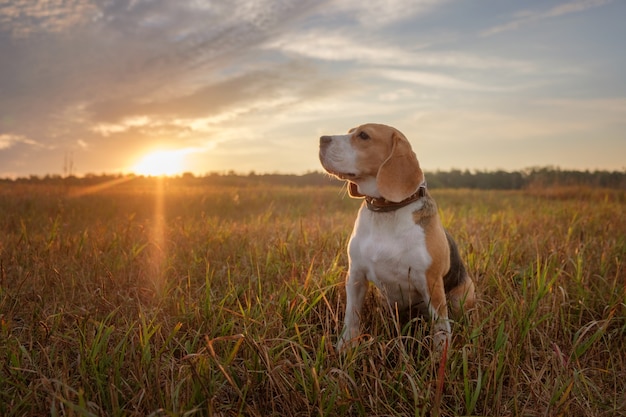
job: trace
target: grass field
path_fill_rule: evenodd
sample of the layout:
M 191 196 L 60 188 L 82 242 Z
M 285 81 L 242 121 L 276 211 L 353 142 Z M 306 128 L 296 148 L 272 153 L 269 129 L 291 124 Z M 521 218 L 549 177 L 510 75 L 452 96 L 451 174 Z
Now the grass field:
M 479 303 L 466 322 L 453 324 L 454 339 L 444 367 L 429 353 L 429 323 L 399 328 L 370 296 L 361 345 L 344 356 L 334 350 L 344 311 L 343 282 L 347 268 L 346 245 L 359 203 L 335 187 L 295 188 L 275 186 L 197 187 L 155 180 L 139 185 L 132 181 L 105 189 L 58 188 L 33 184 L 0 183 L 0 416 L 44 415 L 224 415 L 372 415 L 609 416 L 626 414 L 626 191 L 567 188 L 508 192 L 433 190 L 445 225 L 455 236 L 477 286 Z

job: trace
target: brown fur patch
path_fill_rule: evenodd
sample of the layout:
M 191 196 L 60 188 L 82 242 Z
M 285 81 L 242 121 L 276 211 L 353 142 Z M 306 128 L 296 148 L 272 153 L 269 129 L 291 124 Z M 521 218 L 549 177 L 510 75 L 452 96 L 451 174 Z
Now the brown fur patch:
M 422 215 L 417 214 L 422 210 L 413 213 L 414 220 L 418 216 L 419 224 L 424 228 L 427 249 L 431 257 L 432 261 L 430 266 L 426 272 L 427 283 L 430 293 L 431 303 L 441 318 L 448 318 L 443 276 L 449 271 L 450 263 L 449 248 L 444 229 L 440 222 L 436 204 L 433 199 L 428 196 L 423 209 L 426 209 Z
M 434 200 L 426 192 L 426 198 L 425 198 L 421 209 L 413 212 L 412 214 L 414 222 L 419 225 L 426 229 L 431 220 L 438 215 L 437 206 Z
M 426 272 L 426 276 L 432 304 L 442 317 L 447 317 L 447 311 L 445 307 L 448 303 L 453 316 L 459 316 L 463 309 L 469 309 L 474 305 L 475 299 L 473 282 L 467 274 L 455 244 L 440 223 L 436 201 L 427 193 L 422 208 L 412 213 L 415 223 L 423 227 L 425 232 L 427 249 L 432 259 L 432 264 Z M 455 268 L 452 272 L 452 262 L 456 263 Z
M 451 290 L 447 295 L 449 302 L 452 316 L 457 319 L 462 316 L 463 312 L 473 308 L 475 301 L 475 289 L 472 281 L 467 275 L 466 278 L 462 283 Z

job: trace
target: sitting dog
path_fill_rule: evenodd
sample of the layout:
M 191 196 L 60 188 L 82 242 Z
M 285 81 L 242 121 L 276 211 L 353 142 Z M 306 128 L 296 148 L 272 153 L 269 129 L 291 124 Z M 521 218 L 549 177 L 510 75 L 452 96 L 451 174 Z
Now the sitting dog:
M 433 323 L 435 349 L 440 352 L 450 342 L 451 328 L 448 318 L 448 307 L 453 317 L 457 317 L 474 304 L 474 284 L 465 269 L 454 240 L 442 226 L 435 201 L 429 194 L 423 172 L 407 138 L 395 128 L 379 124 L 366 124 L 350 130 L 347 135 L 321 136 L 319 155 L 322 166 L 329 173 L 348 182 L 348 190 L 351 197 L 363 199 L 349 243 L 349 270 L 346 283 L 346 301 L 345 324 L 337 345 L 339 351 L 355 343 L 360 333 L 360 316 L 369 282 L 374 283 L 392 310 L 399 313 L 425 310 Z

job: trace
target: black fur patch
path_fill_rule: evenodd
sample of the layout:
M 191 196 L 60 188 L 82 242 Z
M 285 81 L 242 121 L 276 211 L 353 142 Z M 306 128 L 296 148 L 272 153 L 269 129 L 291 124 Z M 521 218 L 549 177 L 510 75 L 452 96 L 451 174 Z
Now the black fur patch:
M 450 250 L 450 268 L 448 272 L 444 277 L 444 284 L 445 292 L 447 293 L 460 284 L 466 279 L 467 273 L 456 244 L 451 235 L 446 231 L 445 231 Z

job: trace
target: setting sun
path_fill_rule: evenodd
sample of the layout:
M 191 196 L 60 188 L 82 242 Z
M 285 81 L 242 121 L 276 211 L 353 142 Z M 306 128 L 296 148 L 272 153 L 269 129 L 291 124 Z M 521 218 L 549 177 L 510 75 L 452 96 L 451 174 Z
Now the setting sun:
M 166 176 L 179 174 L 183 172 L 185 168 L 184 164 L 185 160 L 185 153 L 180 151 L 156 151 L 146 155 L 136 164 L 131 168 L 133 172 L 140 175 L 157 176 L 165 175 Z

